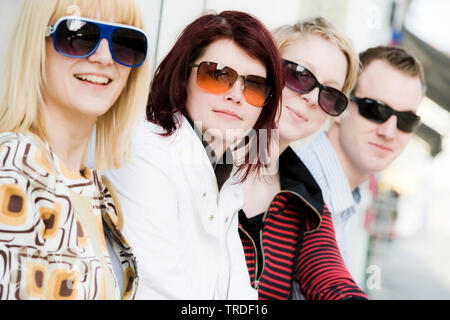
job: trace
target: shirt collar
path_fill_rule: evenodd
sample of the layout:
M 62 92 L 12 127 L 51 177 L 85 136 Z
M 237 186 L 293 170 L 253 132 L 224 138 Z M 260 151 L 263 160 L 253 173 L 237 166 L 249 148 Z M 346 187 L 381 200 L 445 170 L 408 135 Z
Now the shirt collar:
M 67 167 L 63 161 L 58 158 L 51 148 L 48 142 L 44 142 L 41 138 L 31 133 L 30 137 L 38 149 L 43 160 L 48 164 L 48 168 L 52 171 L 57 178 L 57 182 L 61 182 L 70 190 L 84 196 L 95 196 L 98 190 L 95 186 L 95 180 L 97 175 L 95 170 L 91 170 L 87 167 L 82 168 L 79 172 L 74 172 Z
M 317 137 L 315 142 L 316 152 L 320 152 L 317 158 L 325 176 L 330 190 L 330 199 L 331 203 L 330 205 L 334 210 L 336 214 L 354 206 L 359 202 L 360 198 L 359 187 L 352 191 L 349 184 L 348 179 L 343 170 L 336 153 L 326 133 L 327 132 L 322 132 Z

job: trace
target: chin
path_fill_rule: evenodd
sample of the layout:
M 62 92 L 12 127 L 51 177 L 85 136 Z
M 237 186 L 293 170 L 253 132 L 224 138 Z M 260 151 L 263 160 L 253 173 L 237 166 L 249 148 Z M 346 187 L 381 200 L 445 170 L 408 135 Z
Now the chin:
M 299 131 L 297 127 L 297 130 L 286 130 L 280 129 L 279 132 L 279 139 L 286 142 L 290 144 L 291 143 L 298 140 L 306 137 L 306 134 L 303 132 Z
M 99 117 L 105 114 L 110 108 L 111 107 L 99 108 L 98 105 L 94 107 L 92 106 L 84 107 L 80 109 L 79 110 L 81 115 L 87 117 Z
M 367 171 L 372 174 L 373 173 L 378 173 L 386 169 L 390 165 L 392 161 L 387 161 L 383 159 L 378 159 L 378 161 L 374 161 L 371 163 L 366 167 L 366 171 Z
M 107 99 L 91 99 L 93 100 L 88 100 L 82 101 L 84 102 L 80 104 L 80 109 L 89 114 L 94 114 L 101 115 L 105 113 L 113 106 L 114 102 L 112 101 L 107 101 Z
M 216 136 L 222 140 L 227 141 L 233 141 L 236 139 L 240 140 L 241 139 L 247 134 L 249 130 L 246 130 L 240 127 L 232 128 L 234 127 L 227 126 L 229 127 L 224 127 L 220 125 L 218 125 L 213 128 L 208 129 L 207 132 L 208 132 L 214 136 Z

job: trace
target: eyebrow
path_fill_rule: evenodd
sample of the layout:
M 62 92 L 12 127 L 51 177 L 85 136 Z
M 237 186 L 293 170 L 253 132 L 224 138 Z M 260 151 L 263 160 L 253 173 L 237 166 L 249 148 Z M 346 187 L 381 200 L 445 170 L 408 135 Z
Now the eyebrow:
M 324 81 L 323 84 L 328 86 L 332 86 L 330 85 L 335 84 L 338 89 L 341 90 L 343 86 L 344 85 L 340 86 L 342 85 L 335 80 L 326 80 L 328 81 Z
M 337 81 L 333 79 L 331 79 L 324 81 L 320 81 L 322 84 L 327 86 L 336 85 L 337 89 L 340 90 L 343 88 L 344 84 L 342 84 L 342 87 Z M 306 61 L 304 60 L 299 61 L 301 62 L 296 62 L 298 63 L 303 66 L 307 68 L 309 70 L 317 77 L 317 73 L 314 66 Z M 296 61 L 292 60 L 293 61 L 295 62 Z

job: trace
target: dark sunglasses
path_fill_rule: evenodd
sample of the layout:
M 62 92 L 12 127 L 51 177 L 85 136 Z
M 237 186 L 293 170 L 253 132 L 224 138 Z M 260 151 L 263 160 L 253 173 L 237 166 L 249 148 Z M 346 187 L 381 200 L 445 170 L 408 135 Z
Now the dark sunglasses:
M 323 111 L 332 116 L 338 116 L 344 111 L 348 104 L 348 100 L 344 93 L 334 88 L 320 84 L 314 74 L 304 67 L 298 64 L 282 58 L 282 60 L 285 78 L 285 85 L 289 88 L 299 93 L 304 94 L 309 93 L 317 87 L 319 87 L 319 92 L 318 103 Z
M 357 104 L 360 115 L 364 117 L 377 123 L 384 123 L 393 115 L 397 116 L 397 128 L 402 131 L 409 133 L 414 131 L 420 124 L 421 118 L 412 112 L 411 111 L 401 112 L 395 110 L 383 103 L 369 98 L 359 98 L 351 94 L 350 96 L 351 100 Z
M 189 66 L 193 68 L 197 67 L 197 85 L 202 89 L 209 93 L 218 95 L 223 94 L 230 90 L 238 78 L 243 79 L 243 95 L 246 101 L 253 106 L 258 107 L 262 107 L 266 104 L 271 92 L 271 89 L 266 78 L 254 75 L 241 76 L 234 69 L 217 63 L 204 61 L 199 64 L 190 64 Z
M 144 63 L 146 57 L 148 45 L 147 38 L 144 32 L 137 28 L 127 25 L 105 22 L 93 19 L 78 17 L 62 17 L 53 25 L 47 27 L 46 36 L 52 36 L 55 50 L 62 55 L 74 58 L 84 58 L 93 54 L 97 49 L 102 39 L 107 38 L 112 58 L 118 63 L 125 66 L 134 68 L 138 67 Z

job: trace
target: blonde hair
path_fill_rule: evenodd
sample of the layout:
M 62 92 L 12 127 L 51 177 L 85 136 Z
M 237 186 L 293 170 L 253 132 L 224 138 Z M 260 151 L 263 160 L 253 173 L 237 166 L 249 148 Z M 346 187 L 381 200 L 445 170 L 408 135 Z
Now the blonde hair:
M 59 17 L 69 15 L 79 15 L 85 17 L 94 17 L 98 15 L 103 19 L 113 19 L 117 22 L 134 26 L 140 29 L 144 29 L 142 16 L 134 0 L 26 0 L 23 4 L 8 55 L 0 100 L 0 132 L 35 133 L 46 142 L 47 138 L 40 114 L 40 106 L 45 105 L 43 94 L 45 86 L 46 40 L 45 34 L 47 26 L 56 22 Z M 130 158 L 131 134 L 138 120 L 144 116 L 148 94 L 150 78 L 148 60 L 141 67 L 131 70 L 128 80 L 123 90 L 118 98 L 108 111 L 97 119 L 96 126 L 96 136 L 95 167 L 99 169 L 116 168 L 124 164 Z
M 342 91 L 347 95 L 352 91 L 356 83 L 360 67 L 359 59 L 350 39 L 345 36 L 341 33 L 330 23 L 324 17 L 316 17 L 314 18 L 309 18 L 298 22 L 292 25 L 285 25 L 277 28 L 272 32 L 281 54 L 283 54 L 283 50 L 293 43 L 310 35 L 317 35 L 332 42 L 344 55 L 347 61 L 347 71 L 345 80 Z

